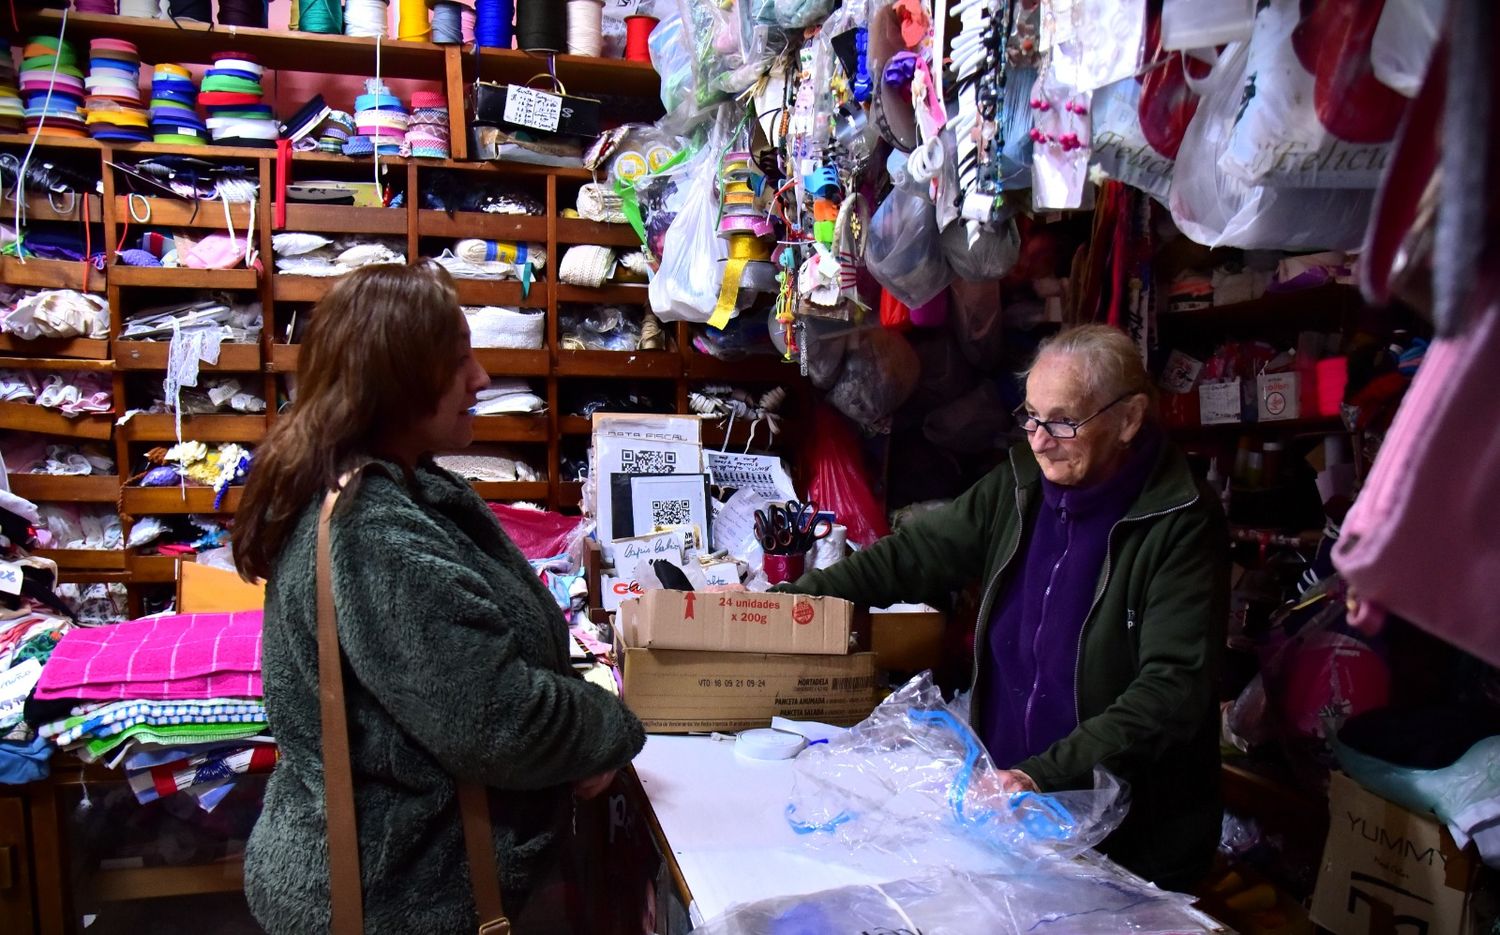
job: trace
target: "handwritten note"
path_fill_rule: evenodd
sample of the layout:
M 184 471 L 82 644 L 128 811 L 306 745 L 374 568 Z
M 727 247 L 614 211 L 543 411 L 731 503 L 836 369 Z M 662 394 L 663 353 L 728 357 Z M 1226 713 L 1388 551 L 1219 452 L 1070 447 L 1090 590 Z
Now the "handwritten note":
M 637 562 L 643 559 L 650 561 L 664 559 L 676 564 L 682 563 L 687 545 L 687 536 L 682 532 L 670 532 L 623 539 L 618 539 L 613 542 L 613 552 L 617 567 L 622 569 L 634 567 Z
M 562 111 L 562 100 L 560 96 L 517 85 L 508 85 L 503 116 L 505 122 L 554 133 L 558 128 Z
M 0 562 L 0 592 L 16 595 L 21 593 L 23 582 L 23 568 L 18 564 L 6 562 Z
M 769 500 L 784 501 L 797 498 L 795 487 L 780 459 L 776 457 L 732 453 L 709 450 L 704 452 L 713 484 L 720 487 L 752 490 L 761 497 Z
M 721 507 L 716 515 L 712 532 L 714 549 L 726 551 L 733 555 L 742 556 L 753 543 L 755 538 L 754 523 L 755 511 L 764 507 L 769 499 L 748 488 L 742 488 Z

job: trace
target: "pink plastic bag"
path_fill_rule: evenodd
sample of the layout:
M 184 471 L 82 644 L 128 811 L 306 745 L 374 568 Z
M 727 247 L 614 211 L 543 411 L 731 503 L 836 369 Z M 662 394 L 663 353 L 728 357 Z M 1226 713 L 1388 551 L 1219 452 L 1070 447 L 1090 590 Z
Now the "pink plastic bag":
M 519 548 L 528 560 L 546 559 L 568 552 L 584 519 L 580 517 L 573 517 L 542 510 L 511 506 L 500 503 L 489 503 L 490 508 L 506 533 Z

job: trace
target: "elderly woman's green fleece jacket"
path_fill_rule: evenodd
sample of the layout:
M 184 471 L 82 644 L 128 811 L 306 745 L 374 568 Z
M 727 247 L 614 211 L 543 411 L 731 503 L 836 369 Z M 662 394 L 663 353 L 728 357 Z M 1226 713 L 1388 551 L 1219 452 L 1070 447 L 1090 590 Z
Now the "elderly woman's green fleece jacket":
M 576 676 L 570 667 L 566 624 L 551 596 L 482 500 L 464 482 L 428 463 L 416 469 L 411 487 L 398 467 L 377 462 L 365 468 L 363 483 L 344 495 L 331 524 L 332 571 L 347 696 L 367 933 L 472 933 L 476 924 L 453 777 L 491 786 L 494 843 L 507 896 L 524 894 L 569 800 L 569 783 L 626 765 L 644 744 L 643 727 L 616 697 Z M 328 930 L 328 885 L 316 637 L 315 564 L 318 503 L 308 504 L 268 582 L 263 648 L 265 699 L 271 729 L 282 751 L 246 854 L 246 895 L 257 920 L 271 934 L 305 935 Z
M 1189 886 L 1207 870 L 1218 841 L 1221 823 L 1216 679 L 1228 613 L 1227 534 L 1220 506 L 1195 482 L 1180 451 L 1167 444 L 1139 497 L 1111 532 L 1105 561 L 1080 641 L 1075 688 L 1079 727 L 1042 753 L 1013 766 L 1031 776 L 1044 791 L 1088 786 L 1095 764 L 1130 782 L 1132 803 L 1128 818 L 1102 849 L 1131 870 L 1166 887 Z M 1028 445 L 1014 446 L 1008 460 L 950 505 L 920 518 L 866 550 L 827 569 L 809 573 L 786 590 L 831 595 L 878 607 L 912 599 L 939 603 L 977 578 L 985 585 L 974 636 L 975 660 L 971 717 L 982 717 L 992 683 L 1007 676 L 989 664 L 987 630 L 999 590 L 1016 568 L 1041 497 L 1040 469 Z

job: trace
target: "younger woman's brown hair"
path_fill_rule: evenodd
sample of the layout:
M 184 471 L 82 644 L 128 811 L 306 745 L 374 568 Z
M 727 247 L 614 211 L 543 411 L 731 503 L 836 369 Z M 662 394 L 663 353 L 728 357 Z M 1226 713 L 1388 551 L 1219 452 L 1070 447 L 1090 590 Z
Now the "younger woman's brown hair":
M 463 330 L 456 289 L 449 273 L 432 263 L 417 266 L 379 265 L 362 268 L 343 276 L 314 308 L 300 348 L 296 398 L 291 410 L 277 417 L 264 442 L 256 450 L 232 536 L 234 563 L 247 580 L 266 579 L 303 511 L 346 472 L 378 454 L 381 441 L 399 434 L 433 411 L 452 378 Z

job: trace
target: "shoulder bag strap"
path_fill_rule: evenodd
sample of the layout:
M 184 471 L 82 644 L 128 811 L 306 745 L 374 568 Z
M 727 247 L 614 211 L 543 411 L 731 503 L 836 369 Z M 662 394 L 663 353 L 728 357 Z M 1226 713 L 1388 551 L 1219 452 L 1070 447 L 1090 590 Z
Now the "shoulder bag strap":
M 326 496 L 319 515 L 316 575 L 321 717 L 330 883 L 330 932 L 336 935 L 363 933 L 363 905 L 356 818 L 346 708 L 332 584 L 329 519 L 340 492 L 331 490 Z M 510 935 L 511 925 L 503 910 L 486 788 L 471 782 L 457 782 L 457 792 L 475 905 L 480 922 L 478 935 Z
M 330 515 L 340 493 L 331 490 L 325 497 L 319 516 L 316 571 L 319 687 L 330 893 L 330 932 L 334 935 L 353 935 L 364 932 L 360 860 L 344 689 L 331 578 Z

